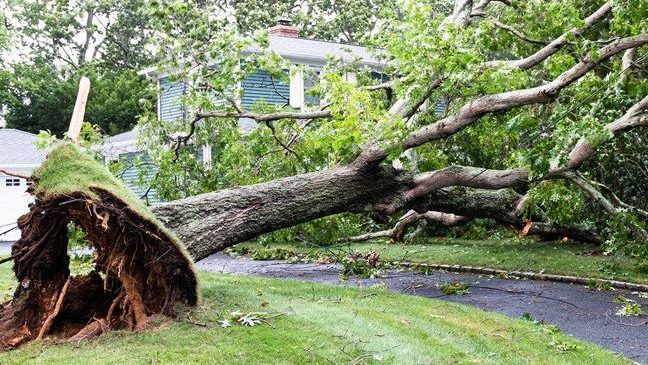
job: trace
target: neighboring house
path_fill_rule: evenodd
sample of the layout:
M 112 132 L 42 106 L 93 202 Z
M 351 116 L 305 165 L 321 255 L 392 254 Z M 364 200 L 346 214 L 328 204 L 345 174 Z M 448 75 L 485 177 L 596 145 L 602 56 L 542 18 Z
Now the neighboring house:
M 13 129 L 0 128 L 0 169 L 25 175 L 29 175 L 37 167 L 42 163 L 46 156 L 45 152 L 37 149 L 34 143 L 36 135 L 26 132 Z M 13 241 L 20 238 L 20 231 L 15 229 L 3 234 L 2 233 L 16 227 L 16 222 L 18 218 L 29 211 L 29 204 L 33 202 L 33 198 L 26 191 L 31 182 L 24 179 L 6 175 L 0 172 L 0 241 Z
M 316 78 L 326 64 L 328 56 L 332 55 L 346 59 L 359 59 L 359 64 L 371 68 L 377 77 L 381 77 L 382 64 L 364 47 L 331 42 L 300 38 L 298 29 L 283 22 L 269 29 L 269 48 L 293 64 L 294 70 L 286 70 L 290 82 L 274 79 L 265 72 L 259 71 L 249 76 L 241 82 L 242 96 L 241 105 L 248 110 L 254 103 L 261 100 L 271 104 L 301 109 L 308 105 L 316 105 L 320 101 L 306 93 L 319 82 Z M 152 69 L 141 72 L 147 77 L 157 81 L 158 99 L 157 107 L 159 119 L 167 121 L 189 118 L 181 103 L 181 98 L 187 91 L 187 85 L 179 81 L 172 81 L 168 73 L 160 72 Z M 136 185 L 140 169 L 128 162 L 141 153 L 136 147 L 137 129 L 124 133 L 106 139 L 106 158 L 110 161 L 120 160 L 126 162 L 127 169 L 123 174 L 124 180 L 137 195 L 142 196 L 145 190 Z M 245 134 L 257 127 L 253 120 L 240 119 L 238 124 Z M 211 149 L 207 146 L 197 153 L 205 160 L 206 167 L 210 164 Z M 355 74 L 346 73 L 347 81 L 355 82 Z M 155 200 L 154 192 L 150 192 L 147 198 Z M 303 72 L 304 67 L 308 67 L 314 72 Z M 255 49 L 249 49 L 246 54 L 254 53 Z

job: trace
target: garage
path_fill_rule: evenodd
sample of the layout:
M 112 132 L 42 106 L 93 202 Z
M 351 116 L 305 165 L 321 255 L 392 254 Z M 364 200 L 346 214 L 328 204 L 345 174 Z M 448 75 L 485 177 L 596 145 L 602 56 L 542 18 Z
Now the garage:
M 45 152 L 37 149 L 34 143 L 36 135 L 26 132 L 13 129 L 1 128 L 0 133 L 0 169 L 19 174 L 28 175 L 41 164 L 45 157 Z M 26 191 L 31 182 L 24 179 L 0 173 L 0 241 L 16 241 L 20 236 L 20 231 L 16 228 L 16 222 L 19 216 L 26 213 L 33 199 Z

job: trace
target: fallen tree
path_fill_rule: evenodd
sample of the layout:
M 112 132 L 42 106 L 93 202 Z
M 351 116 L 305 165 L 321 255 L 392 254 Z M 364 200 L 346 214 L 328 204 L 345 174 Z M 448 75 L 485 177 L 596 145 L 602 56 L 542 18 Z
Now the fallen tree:
M 491 218 L 527 233 L 600 242 L 598 237 L 576 226 L 557 225 L 541 215 L 527 213 L 529 188 L 543 181 L 558 179 L 574 182 L 616 219 L 634 209 L 618 199 L 608 199 L 577 173 L 600 146 L 628 130 L 646 125 L 646 95 L 630 94 L 633 106 L 602 128 L 606 131 L 577 143 L 573 137 L 560 141 L 561 154 L 540 172 L 524 163 L 497 164 L 497 168 L 449 163 L 439 168 L 421 170 L 414 153 L 439 141 L 447 140 L 486 119 L 530 109 L 539 110 L 539 116 L 565 119 L 543 112 L 569 88 L 579 88 L 587 76 L 614 70 L 612 59 L 648 44 L 648 32 L 599 40 L 590 52 L 564 52 L 576 59 L 558 72 L 529 71 L 571 45 L 571 38 L 585 34 L 612 14 L 612 3 L 605 2 L 576 26 L 528 57 L 518 60 L 463 65 L 477 76 L 504 67 L 503 73 L 526 72 L 534 77 L 527 84 L 475 90 L 462 76 L 453 80 L 452 69 L 436 71 L 420 79 L 415 68 L 396 102 L 376 112 L 371 94 L 395 85 L 372 88 L 357 87 L 333 77 L 331 102 L 314 111 L 253 112 L 245 110 L 218 78 L 210 87 L 208 75 L 226 76 L 203 59 L 190 60 L 187 70 L 204 69 L 197 90 L 221 91 L 229 106 L 221 103 L 206 111 L 213 94 L 197 96 L 194 118 L 167 124 L 156 119 L 148 127 L 161 129 L 162 140 L 150 139 L 155 148 L 163 149 L 160 169 L 171 169 L 173 179 L 183 179 L 172 169 L 182 165 L 182 155 L 195 163 L 196 157 L 187 146 L 213 136 L 204 130 L 221 119 L 235 125 L 238 118 L 257 121 L 285 155 L 300 158 L 296 147 L 310 128 L 323 128 L 338 121 L 343 132 L 400 129 L 398 133 L 373 135 L 346 147 L 349 152 L 333 164 L 326 157 L 322 165 L 330 167 L 255 184 L 224 189 L 163 203 L 150 208 L 155 218 L 103 168 L 89 167 L 91 162 L 68 143 L 51 153 L 44 167 L 34 173 L 33 192 L 38 200 L 30 213 L 19 220 L 23 235 L 13 248 L 16 274 L 20 284 L 11 303 L 4 304 L 0 315 L 3 332 L 0 342 L 7 349 L 28 340 L 52 334 L 77 339 L 101 332 L 108 327 L 145 328 L 151 316 L 173 313 L 173 303 L 196 304 L 196 281 L 190 258 L 199 260 L 225 248 L 269 232 L 343 212 L 392 215 L 410 211 L 425 215 L 430 211 L 471 218 Z M 84 230 L 97 251 L 94 274 L 79 278 L 69 278 L 66 229 L 70 221 Z M 469 26 L 472 18 L 485 16 L 491 1 L 456 1 L 453 13 L 444 21 L 434 25 L 439 39 L 456 37 L 455 29 Z M 471 89 L 439 118 L 427 108 L 439 88 L 448 93 L 450 89 Z M 646 237 L 642 222 L 629 222 L 630 231 L 639 238 Z M 532 138 L 517 141 L 516 149 L 523 150 L 533 143 Z M 204 18 L 183 17 L 183 29 Z M 187 50 L 180 36 L 169 37 L 180 50 Z M 581 108 L 575 119 L 588 117 Z M 539 125 L 551 133 L 556 126 Z M 409 53 L 395 64 L 417 55 Z M 298 129 L 286 121 L 300 121 Z M 230 46 L 216 43 L 212 46 L 226 49 Z M 345 130 L 347 124 L 353 124 L 357 129 Z M 442 43 L 439 52 L 451 47 Z M 238 53 L 233 64 L 239 66 Z M 186 256 L 180 242 L 186 244 Z M 165 149 L 172 140 L 172 150 Z
M 529 189 L 543 181 L 561 179 L 571 182 L 571 173 L 582 168 L 584 162 L 591 159 L 596 149 L 630 129 L 645 125 L 646 95 L 634 95 L 635 105 L 628 109 L 626 114 L 606 125 L 603 132 L 594 129 L 583 134 L 593 134 L 577 143 L 566 138 L 558 147 L 560 156 L 552 156 L 556 162 L 538 172 L 524 166 L 506 169 L 457 165 L 421 172 L 414 156 L 420 149 L 451 138 L 489 118 L 495 119 L 507 115 L 512 119 L 515 112 L 531 114 L 531 118 L 544 118 L 533 115 L 533 111 L 544 111 L 560 101 L 565 89 L 580 88 L 585 79 L 595 74 L 605 74 L 607 78 L 628 82 L 636 50 L 648 43 L 648 33 L 604 38 L 605 31 L 616 16 L 611 1 L 583 6 L 586 15 L 551 41 L 542 42 L 542 47 L 513 31 L 522 46 L 535 50 L 521 58 L 486 60 L 469 68 L 473 82 L 482 75 L 497 69 L 503 72 L 522 72 L 534 80 L 530 85 L 515 88 L 503 86 L 497 91 L 457 96 L 457 102 L 441 117 L 432 113 L 427 105 L 451 91 L 436 92 L 441 88 L 472 89 L 470 83 L 448 82 L 454 71 L 424 73 L 426 60 L 421 60 L 421 74 L 405 74 L 397 80 L 372 86 L 327 85 L 329 89 L 345 91 L 324 95 L 330 102 L 320 106 L 319 110 L 262 112 L 246 110 L 237 100 L 237 96 L 221 90 L 218 78 L 211 87 L 209 76 L 200 80 L 200 88 L 215 93 L 230 103 L 205 105 L 205 95 L 197 91 L 186 99 L 196 104 L 195 117 L 184 122 L 186 134 L 178 136 L 167 133 L 167 129 L 177 130 L 177 121 L 167 123 L 157 120 L 143 127 L 154 131 L 150 149 L 171 142 L 174 155 L 171 161 L 162 159 L 159 164 L 167 166 L 183 166 L 183 156 L 193 158 L 182 150 L 192 143 L 209 143 L 220 138 L 204 139 L 207 124 L 215 129 L 218 122 L 246 119 L 256 121 L 261 129 L 266 127 L 279 148 L 264 154 L 260 158 L 279 151 L 301 163 L 299 145 L 312 128 L 321 128 L 327 133 L 326 125 L 347 118 L 355 122 L 364 111 L 370 116 L 360 124 L 362 131 L 400 128 L 399 119 L 408 128 L 396 138 L 370 137 L 353 151 L 346 164 L 251 185 L 220 190 L 157 205 L 152 208 L 154 213 L 187 244 L 188 250 L 195 259 L 201 259 L 227 247 L 262 234 L 319 218 L 344 212 L 377 214 L 389 216 L 414 210 L 418 215 L 438 212 L 467 218 L 490 218 L 514 228 L 525 235 L 537 235 L 547 238 L 568 238 L 600 244 L 604 239 L 576 221 L 572 224 L 559 224 L 540 214 L 530 214 L 527 204 Z M 484 1 L 456 1 L 452 13 L 443 22 L 423 28 L 409 24 L 421 38 L 429 32 L 440 38 L 454 39 L 456 28 L 469 28 L 492 15 L 489 8 L 517 12 L 511 3 Z M 366 111 L 375 109 L 369 93 L 385 90 L 397 91 L 401 98 L 385 107 L 383 114 Z M 574 62 L 549 78 L 545 65 L 560 54 L 568 54 Z M 596 44 L 596 49 L 576 55 L 570 50 L 576 37 L 585 37 L 590 33 L 595 34 L 588 44 Z M 614 205 L 584 189 L 597 202 L 603 202 L 604 211 L 618 217 L 630 208 Z M 180 66 L 180 70 L 210 69 L 209 59 L 191 58 Z M 185 170 L 177 169 L 168 175 L 165 184 L 181 181 Z M 406 64 L 415 54 L 392 55 L 396 65 Z M 598 110 L 581 108 L 577 118 L 592 118 Z M 171 55 L 184 49 L 177 42 L 163 49 Z M 171 20 L 164 25 L 181 33 L 186 24 L 176 24 Z M 618 55 L 626 59 L 618 72 L 611 66 Z M 630 223 L 636 237 L 644 237 L 640 223 L 636 228 Z M 519 150 L 527 148 L 534 140 L 519 140 Z M 174 41 L 191 43 L 192 39 L 178 36 Z M 371 102 L 354 104 L 348 100 L 363 100 L 363 96 Z M 549 134 L 556 127 L 541 125 Z M 409 160 L 405 169 L 399 159 Z M 556 116 L 546 118 L 564 119 L 568 115 Z M 444 52 L 446 44 L 434 50 Z M 254 69 L 255 63 L 247 63 L 248 69 Z M 299 129 L 288 121 L 298 121 Z M 400 229 L 388 231 L 400 235 Z M 401 152 L 396 159 L 393 155 L 394 151 Z M 396 88 L 407 80 L 406 87 Z

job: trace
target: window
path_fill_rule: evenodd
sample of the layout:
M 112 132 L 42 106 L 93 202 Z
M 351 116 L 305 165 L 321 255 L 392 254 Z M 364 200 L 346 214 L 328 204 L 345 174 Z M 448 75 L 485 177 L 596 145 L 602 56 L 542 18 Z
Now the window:
M 320 96 L 318 93 L 314 93 L 312 90 L 319 85 L 320 81 L 320 75 L 321 71 L 320 69 L 312 68 L 311 70 L 307 70 L 304 74 L 304 100 L 307 105 L 312 105 L 316 106 L 320 104 Z
M 20 179 L 16 178 L 7 178 L 5 181 L 5 185 L 8 186 L 20 186 Z
M 302 108 L 307 105 L 311 105 L 315 106 L 319 105 L 321 101 L 319 95 L 313 92 L 313 89 L 318 86 L 320 80 L 321 68 L 301 65 L 295 65 L 290 75 L 290 106 L 297 109 Z
M 27 186 L 29 186 L 33 185 L 33 181 L 29 180 L 27 180 L 26 183 Z

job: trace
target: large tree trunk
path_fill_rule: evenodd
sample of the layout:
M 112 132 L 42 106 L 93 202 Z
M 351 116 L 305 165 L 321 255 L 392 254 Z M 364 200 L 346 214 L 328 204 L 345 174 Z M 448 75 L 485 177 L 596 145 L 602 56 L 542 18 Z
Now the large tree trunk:
M 413 184 L 412 175 L 383 164 L 361 168 L 352 164 L 343 167 L 290 177 L 259 184 L 223 190 L 156 205 L 152 209 L 156 216 L 184 242 L 190 255 L 197 261 L 231 246 L 270 232 L 319 218 L 344 212 L 370 212 L 383 213 L 382 209 L 401 197 Z M 407 203 L 403 208 L 413 209 L 422 213 L 431 210 L 456 214 L 473 218 L 491 218 L 520 230 L 527 224 L 522 218 L 521 209 L 524 199 L 522 195 L 511 189 L 490 190 L 461 187 L 440 189 Z M 568 237 L 581 241 L 600 243 L 600 239 L 591 233 L 572 226 L 564 226 L 534 222 L 527 230 L 526 234 L 550 238 Z
M 373 165 L 360 167 L 352 164 L 342 167 L 275 180 L 259 184 L 234 188 L 200 195 L 157 205 L 152 208 L 154 214 L 184 242 L 190 254 L 195 260 L 199 260 L 230 246 L 258 236 L 258 235 L 330 215 L 345 212 L 358 212 L 371 210 L 372 206 L 391 199 L 406 189 L 412 181 L 412 176 L 386 165 Z

